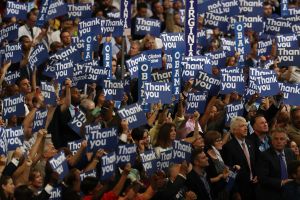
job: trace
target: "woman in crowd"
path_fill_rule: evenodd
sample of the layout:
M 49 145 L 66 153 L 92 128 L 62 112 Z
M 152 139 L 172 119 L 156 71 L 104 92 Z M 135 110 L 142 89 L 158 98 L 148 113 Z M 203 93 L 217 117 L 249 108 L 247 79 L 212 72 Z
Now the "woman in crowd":
M 0 193 L 0 199 L 3 200 L 13 200 L 14 190 L 15 190 L 15 186 L 11 177 L 7 176 L 2 176 L 0 180 L 0 186 L 1 184 Z

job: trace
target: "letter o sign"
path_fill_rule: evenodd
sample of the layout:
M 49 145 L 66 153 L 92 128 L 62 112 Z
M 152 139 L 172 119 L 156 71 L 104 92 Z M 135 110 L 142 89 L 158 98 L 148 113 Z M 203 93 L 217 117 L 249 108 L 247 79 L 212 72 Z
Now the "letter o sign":
M 236 27 L 236 28 L 238 31 L 242 31 L 243 29 L 243 28 L 242 24 L 238 24 Z

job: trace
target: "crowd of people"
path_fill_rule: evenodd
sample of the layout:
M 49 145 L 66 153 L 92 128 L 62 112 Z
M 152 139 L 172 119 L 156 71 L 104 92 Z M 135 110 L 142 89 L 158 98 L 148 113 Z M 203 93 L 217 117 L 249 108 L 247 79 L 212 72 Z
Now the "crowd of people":
M 2 59 L 0 82 L 1 92 L 1 101 L 5 98 L 20 94 L 24 96 L 25 115 L 1 119 L 1 130 L 22 126 L 24 136 L 22 145 L 0 156 L 0 200 L 52 199 L 73 200 L 81 199 L 86 200 L 98 199 L 108 200 L 121 199 L 132 200 L 163 199 L 210 200 L 253 200 L 257 199 L 300 200 L 300 106 L 292 106 L 283 103 L 280 95 L 261 98 L 257 92 L 248 99 L 235 92 L 224 95 L 208 96 L 203 114 L 196 111 L 192 114 L 186 113 L 188 93 L 194 91 L 193 79 L 182 83 L 179 99 L 168 105 L 159 103 L 152 104 L 149 112 L 145 112 L 147 123 L 130 130 L 128 121 L 120 118 L 116 111 L 139 101 L 138 79 L 130 77 L 129 70 L 123 65 L 122 60 L 127 60 L 145 51 L 163 48 L 162 40 L 151 35 L 136 35 L 135 28 L 137 16 L 161 20 L 161 33 L 184 32 L 181 10 L 184 10 L 185 1 L 177 0 L 137 0 L 132 2 L 131 34 L 123 37 L 106 37 L 98 36 L 98 43 L 93 52 L 93 59 L 103 61 L 102 49 L 104 42 L 109 41 L 112 45 L 111 79 L 121 81 L 125 79 L 130 81 L 130 90 L 124 94 L 119 106 L 116 101 L 106 99 L 102 85 L 97 82 L 87 84 L 86 88 L 75 85 L 70 76 L 60 86 L 51 78 L 43 73 L 49 65 L 48 61 L 35 68 L 29 67 L 29 57 L 34 47 L 41 42 L 46 46 L 50 56 L 69 46 L 73 43 L 72 37 L 78 36 L 78 28 L 79 18 L 73 19 L 63 16 L 51 19 L 40 29 L 36 24 L 42 1 L 35 0 L 34 7 L 27 14 L 27 20 L 21 20 L 16 17 L 5 18 L 5 5 L 1 14 L 1 29 L 16 23 L 20 25 L 17 40 L 22 44 L 22 59 L 18 63 Z M 98 125 L 99 129 L 117 127 L 118 145 L 136 144 L 136 157 L 135 161 L 118 166 L 111 177 L 105 180 L 101 180 L 103 157 L 112 151 L 105 149 L 88 150 L 89 143 L 85 127 L 91 124 Z M 294 84 L 300 83 L 300 66 L 278 66 L 276 47 L 276 39 L 272 40 L 272 50 L 270 55 L 257 57 L 258 33 L 248 30 L 246 34 L 250 40 L 251 51 L 246 57 L 244 69 L 253 67 L 262 68 L 265 61 L 274 60 L 268 69 L 275 72 L 279 81 Z M 174 140 L 186 142 L 192 147 L 191 156 L 181 163 L 171 163 L 165 170 L 158 170 L 151 174 L 147 174 L 140 155 L 153 149 L 158 160 L 162 153 L 173 149 Z M 203 15 L 199 15 L 197 29 L 206 31 L 207 45 L 199 44 L 201 55 L 222 49 L 222 38 L 234 38 L 234 36 L 223 32 L 218 28 L 208 28 L 203 25 Z M 96 1 L 88 0 L 65 0 L 65 3 L 93 3 L 93 17 L 108 18 L 111 13 L 118 12 L 121 1 L 103 0 Z M 230 124 L 225 124 L 226 105 L 242 99 L 244 103 L 244 115 L 231 118 Z M 49 161 L 60 152 L 64 152 L 69 172 L 63 177 L 52 168 Z M 54 86 L 56 95 L 56 103 L 52 105 L 46 104 L 40 84 L 45 81 L 51 82 Z M 262 3 L 264 18 L 280 15 L 280 3 L 276 0 L 267 0 Z M 36 112 L 42 109 L 47 109 L 47 113 L 45 126 L 36 132 L 32 130 Z M 77 111 L 84 113 L 86 119 L 78 135 L 68 124 L 76 115 Z M 238 67 L 239 53 L 235 52 L 227 58 L 226 67 Z M 14 82 L 7 81 L 7 73 L 20 72 L 20 77 Z M 68 142 L 81 140 L 80 147 L 74 152 L 69 148 Z M 300 0 L 288 0 L 289 7 L 299 9 Z M 163 51 L 160 71 L 166 70 L 167 59 Z M 96 174 L 82 178 L 80 174 L 95 170 Z M 221 69 L 214 65 L 211 73 L 218 75 Z M 1 47 L 5 47 L 10 41 L 1 41 Z M 1 4 L 6 5 L 7 0 Z

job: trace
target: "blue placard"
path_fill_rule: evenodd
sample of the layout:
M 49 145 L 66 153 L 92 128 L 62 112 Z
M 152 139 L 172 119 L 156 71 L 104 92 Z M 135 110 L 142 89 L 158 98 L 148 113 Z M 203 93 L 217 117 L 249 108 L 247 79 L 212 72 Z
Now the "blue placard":
M 172 93 L 175 100 L 176 101 L 178 100 L 180 96 L 181 84 L 181 70 L 182 72 L 181 65 L 182 55 L 180 51 L 172 51 Z
M 130 73 L 131 78 L 138 78 L 138 71 L 139 67 L 138 67 L 140 62 L 143 62 L 147 60 L 146 55 L 144 54 L 140 54 L 138 55 L 133 57 L 126 61 L 126 65 L 128 69 L 128 70 Z
M 203 14 L 207 12 L 214 13 L 222 13 L 223 11 L 223 6 L 221 1 L 219 0 L 208 0 L 210 1 L 205 1 L 198 5 L 198 12 L 199 14 Z
M 92 10 L 93 5 L 88 3 L 80 3 L 76 4 L 67 4 L 68 10 L 68 18 L 74 19 L 75 18 L 86 19 L 91 17 L 93 9 Z
M 9 97 L 3 99 L 3 117 L 4 119 L 8 119 L 15 115 L 15 116 L 19 117 L 20 116 L 25 116 L 25 110 L 24 103 L 25 105 L 24 96 L 21 94 L 17 94 L 19 95 L 16 95 Z
M 192 78 L 192 79 L 195 78 L 199 71 L 203 71 L 210 74 L 212 73 L 212 69 L 211 60 L 208 56 L 195 56 L 191 57 L 184 57 L 182 64 L 183 66 L 182 73 L 182 77 L 183 81 L 187 81 Z
M 88 150 L 91 151 L 95 151 L 101 149 L 115 150 L 116 149 L 118 140 L 117 135 L 117 129 L 115 128 L 102 128 L 101 125 L 95 124 L 97 125 L 95 125 L 91 124 L 93 125 L 88 125 L 85 127 L 86 133 L 88 136 Z
M 160 20 L 147 18 L 143 18 L 137 17 L 136 20 L 135 34 L 138 35 L 145 35 L 149 34 L 156 37 L 159 37 L 160 34 L 161 24 Z
M 85 61 L 89 61 L 92 60 L 93 56 L 92 54 L 93 52 L 93 43 L 92 39 L 91 32 L 87 32 L 89 33 L 85 34 L 83 45 L 83 56 Z
M 279 48 L 283 48 L 287 49 L 290 48 L 295 49 L 299 48 L 298 39 L 296 34 L 284 34 L 282 35 L 277 35 L 276 38 L 276 43 L 278 50 Z
M 263 21 L 263 16 L 260 15 L 262 14 L 255 14 L 250 13 L 246 15 L 238 15 L 236 16 L 237 22 L 243 22 L 244 24 L 244 28 L 247 30 L 251 29 L 252 30 L 258 33 L 263 32 L 263 25 L 264 19 Z
M 184 33 L 180 33 L 180 32 L 178 33 L 161 33 L 160 37 L 163 43 L 163 45 L 165 52 L 169 52 L 173 50 L 183 52 L 185 52 L 185 46 L 186 44 L 184 38 Z
M 243 116 L 244 106 L 243 102 L 239 101 L 238 102 L 234 102 L 230 104 L 226 105 L 226 113 L 225 124 L 228 125 L 229 125 L 232 118 L 238 116 L 242 116 L 242 114 Z
M 300 85 L 298 84 L 280 83 L 279 84 L 280 89 L 283 93 L 283 103 L 286 104 L 293 106 L 299 106 L 300 104 L 299 97 L 300 99 Z
M 69 170 L 67 162 L 66 157 L 63 151 L 61 151 L 48 161 L 52 169 L 59 174 L 59 179 L 61 180 L 67 175 Z
M 112 62 L 112 44 L 109 42 L 105 42 L 103 45 L 103 52 L 102 50 L 103 58 L 103 64 L 104 68 L 105 68 L 109 70 L 108 77 L 106 78 L 110 79 L 112 76 L 112 68 L 111 70 Z
M 57 0 L 53 2 L 49 5 L 47 16 L 47 20 L 56 18 L 57 17 L 65 15 L 68 13 L 68 8 L 66 4 L 63 0 Z
M 152 69 L 161 68 L 162 66 L 162 49 L 153 49 L 155 50 L 151 50 L 143 51 L 143 54 L 145 54 L 147 58 L 148 62 L 149 60 L 149 65 L 151 68 Z
M 118 37 L 122 36 L 124 31 L 123 20 L 119 18 L 117 19 L 111 19 L 101 20 L 101 30 L 102 36 L 107 36 Z
M 124 31 L 131 28 L 131 1 L 129 0 L 121 0 L 120 7 L 120 18 L 124 20 Z M 129 34 L 125 34 L 123 35 L 127 35 Z M 124 33 L 126 33 L 125 31 Z
M 149 151 L 145 151 L 145 152 L 140 154 L 141 160 L 142 163 L 145 171 L 149 178 L 153 173 L 155 173 L 157 170 L 157 165 L 158 159 L 157 159 L 154 151 L 152 150 L 147 150 Z
M 45 129 L 46 122 L 47 118 L 48 110 L 46 109 L 40 109 L 36 111 L 35 116 L 33 121 L 33 125 L 32 132 L 36 132 L 40 130 L 41 129 Z
M 278 57 L 277 57 L 279 62 L 278 65 L 279 67 L 286 66 L 298 66 L 300 62 L 300 51 L 299 47 L 297 48 L 277 48 L 277 53 Z
M 56 104 L 56 97 L 55 90 L 54 86 L 50 83 L 45 82 L 41 82 L 41 92 L 44 97 L 44 100 L 45 104 L 54 105 Z
M 273 74 L 269 75 L 263 75 L 256 77 L 257 92 L 259 93 L 261 97 L 264 97 L 276 95 L 280 92 L 277 79 L 277 75 L 276 74 Z
M 263 56 L 267 56 L 271 54 L 272 46 L 272 40 L 270 39 L 268 40 L 264 40 L 258 41 L 257 50 L 257 55 L 258 57 Z
M 232 92 L 236 92 L 241 95 L 245 94 L 244 93 L 245 87 L 245 81 L 244 76 L 242 72 L 237 73 L 233 73 L 222 71 L 221 74 L 221 82 L 220 93 L 223 94 L 229 94 Z
M 73 45 L 73 44 L 63 49 L 59 50 L 58 51 L 58 52 L 50 56 L 49 59 L 52 61 L 72 60 L 73 61 L 76 63 L 81 61 L 82 60 L 81 56 L 81 52 L 77 49 L 76 45 Z
M 206 92 L 189 92 L 187 98 L 186 109 L 186 113 L 191 113 L 191 114 L 197 111 L 200 113 L 204 113 L 206 104 L 207 94 Z
M 144 112 L 141 105 L 137 103 L 130 105 L 118 110 L 118 114 L 121 118 L 122 119 L 127 120 L 128 122 L 129 129 L 132 129 L 143 125 L 147 123 L 147 120 Z
M 77 140 L 69 142 L 68 143 L 68 147 L 70 151 L 71 151 L 74 156 L 79 149 L 80 149 L 83 139 L 79 139 L 81 140 Z
M 228 57 L 227 52 L 223 50 L 219 50 L 209 53 L 204 54 L 209 57 L 211 61 L 211 65 L 207 70 L 203 70 L 208 73 L 212 73 L 211 68 L 211 66 L 218 66 L 216 67 L 222 68 L 226 67 L 226 61 Z
M 41 43 L 36 46 L 35 47 L 31 53 L 28 59 L 28 61 L 32 69 L 33 69 L 34 66 L 38 66 L 47 60 L 49 56 L 47 48 L 43 43 Z
M 16 71 L 9 71 L 5 74 L 5 78 L 4 80 L 9 84 L 14 84 L 18 78 L 19 79 L 21 76 L 20 71 L 18 70 Z
M 96 170 L 92 170 L 82 173 L 80 173 L 80 179 L 81 183 L 86 177 L 97 177 L 97 175 Z
M 180 163 L 180 164 L 184 161 L 190 162 L 191 157 L 192 145 L 190 143 L 182 141 L 176 140 L 174 140 L 173 145 L 173 157 L 174 163 Z
M 197 33 L 198 20 L 197 11 L 197 1 L 193 0 L 189 0 L 191 1 L 186 1 L 185 12 L 185 40 L 186 44 L 185 53 L 186 56 L 192 56 L 196 55 L 197 45 L 196 39 Z
M 81 136 L 80 131 L 82 126 L 86 121 L 86 117 L 84 113 L 79 109 L 77 110 L 79 111 L 75 111 L 75 115 L 68 124 L 69 127 L 80 136 Z
M 209 12 L 205 14 L 204 19 L 204 23 L 203 25 L 208 28 L 219 28 L 221 31 L 226 32 L 227 32 L 229 19 L 226 15 L 210 13 Z
M 168 104 L 172 102 L 172 85 L 171 83 L 153 82 L 145 82 L 144 85 L 144 94 L 145 102 L 150 103 L 157 103 L 161 102 L 163 104 Z
M 16 42 L 18 43 L 11 43 L 7 44 L 4 48 L 5 48 L 4 60 L 9 61 L 13 62 L 11 63 L 16 63 L 22 60 L 22 46 L 20 42 Z
M 222 9 L 223 13 L 229 16 L 234 16 L 239 14 L 240 13 L 239 6 L 239 1 L 237 0 L 223 0 L 221 1 L 222 5 Z
M 5 16 L 6 18 L 10 18 L 15 16 L 17 19 L 26 20 L 27 16 L 27 12 L 28 8 L 27 7 L 27 3 L 23 3 L 12 1 L 7 1 L 6 6 L 6 12 Z
M 88 35 L 92 36 L 96 36 L 101 33 L 101 25 L 102 21 L 101 18 L 96 17 L 94 18 L 86 19 L 79 22 L 78 27 L 79 38 L 84 38 Z
M 244 27 L 244 23 L 242 22 L 238 22 L 234 24 L 235 28 L 235 46 L 237 50 L 240 54 L 238 63 L 239 63 L 240 66 L 244 66 L 245 62 L 245 58 L 246 54 L 245 50 Z
M 279 33 L 281 34 L 292 33 L 292 22 L 289 21 L 285 19 L 281 18 L 274 18 L 268 17 L 270 18 L 266 18 L 265 24 L 265 28 L 264 30 L 266 34 L 277 35 Z
M 239 0 L 239 5 L 240 3 L 239 7 L 240 13 L 246 14 L 247 13 L 258 12 L 262 14 L 263 14 L 263 5 L 262 1 L 258 0 L 260 1 L 254 0 Z
M 160 71 L 152 72 L 151 74 L 151 78 L 152 82 L 171 82 L 172 75 L 172 71 L 170 70 L 158 70 Z M 174 80 L 173 78 L 172 80 Z
M 205 90 L 209 91 L 209 94 L 214 95 L 218 93 L 220 88 L 220 82 L 219 77 L 217 77 L 211 74 L 205 73 L 207 72 L 199 71 L 199 73 L 194 82 L 193 86 L 195 89 L 202 90 L 202 91 Z
M 63 83 L 65 80 L 65 79 L 73 76 L 73 60 L 64 60 L 66 61 L 57 62 L 52 65 L 47 67 L 43 74 L 47 76 L 51 77 L 58 81 L 59 83 Z
M 101 163 L 101 180 L 106 180 L 112 177 L 113 177 L 114 174 L 116 169 L 116 156 L 115 152 L 111 152 L 113 153 L 110 153 L 101 157 L 102 162 Z
M 103 90 L 106 100 L 113 100 L 122 101 L 124 93 L 124 91 L 123 82 L 121 81 L 107 80 L 103 80 L 104 84 L 103 85 Z
M 35 24 L 35 26 L 40 27 L 44 26 L 45 23 L 47 19 L 49 7 L 51 4 L 53 0 L 42 0 L 41 2 L 41 6 L 39 11 L 38 14 L 37 20 Z
M 168 169 L 173 162 L 173 149 L 171 149 L 164 151 L 160 152 L 160 157 L 158 162 L 157 163 L 157 169 L 159 170 L 163 170 L 163 171 Z
M 281 0 L 280 9 L 281 7 L 281 16 L 284 17 L 289 15 L 288 2 L 288 0 Z
M 56 187 L 51 190 L 49 200 L 61 200 L 62 196 L 62 194 L 61 196 L 62 191 L 61 187 Z
M 127 163 L 131 163 L 132 166 L 135 162 L 137 154 L 136 152 L 137 148 L 135 144 L 128 144 L 126 145 L 119 145 L 117 149 L 117 155 L 116 162 L 119 166 Z
M 145 62 L 140 63 L 139 73 L 138 84 L 138 89 L 139 87 L 138 93 L 139 101 L 143 107 L 143 108 L 147 108 L 147 103 L 145 101 L 145 85 L 144 87 L 145 82 L 150 81 L 151 75 L 150 77 L 151 68 L 149 66 L 150 62 L 149 61 L 145 61 Z
M 7 141 L 6 134 L 5 130 L 1 127 L 0 128 L 0 155 L 8 156 L 7 155 L 7 150 L 8 152 L 7 147 Z
M 16 40 L 18 37 L 18 31 L 19 27 L 18 24 L 14 24 L 1 28 L 0 33 L 0 42 L 2 42 L 4 40 L 13 41 L 11 40 Z
M 9 151 L 13 151 L 18 147 L 22 146 L 23 144 L 24 138 L 24 134 L 22 126 L 17 126 L 19 127 L 7 128 L 5 130 L 7 142 L 7 150 Z

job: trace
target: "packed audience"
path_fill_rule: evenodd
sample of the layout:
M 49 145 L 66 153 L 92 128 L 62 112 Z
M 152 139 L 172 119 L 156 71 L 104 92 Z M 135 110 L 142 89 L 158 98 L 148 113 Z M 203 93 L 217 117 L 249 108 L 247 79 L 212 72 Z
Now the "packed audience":
M 280 95 L 261 98 L 257 93 L 247 100 L 235 92 L 224 95 L 208 96 L 203 114 L 196 111 L 192 114 L 186 113 L 186 101 L 188 93 L 194 91 L 192 79 L 183 83 L 178 101 L 168 105 L 159 103 L 151 105 L 151 110 L 145 113 L 148 123 L 130 130 L 128 121 L 120 119 L 116 111 L 139 101 L 138 79 L 130 79 L 130 91 L 125 93 L 119 106 L 114 100 L 107 100 L 103 90 L 103 85 L 96 83 L 89 84 L 85 87 L 75 87 L 71 77 L 67 79 L 59 86 L 55 81 L 43 74 L 49 61 L 33 69 L 29 65 L 29 54 L 38 43 L 46 44 L 50 56 L 72 44 L 72 37 L 78 36 L 78 24 L 80 19 L 72 19 L 62 16 L 50 20 L 41 28 L 35 26 L 38 16 L 40 1 L 34 1 L 35 7 L 28 12 L 26 21 L 14 17 L 6 19 L 2 9 L 2 28 L 15 23 L 20 24 L 17 41 L 22 44 L 22 60 L 17 63 L 2 60 L 0 83 L 1 89 L 1 99 L 20 94 L 25 98 L 25 116 L 15 116 L 1 120 L 1 130 L 22 126 L 24 136 L 22 145 L 0 156 L 0 200 L 54 199 L 113 200 L 181 199 L 190 200 L 250 200 L 261 199 L 296 200 L 300 199 L 300 107 L 283 104 Z M 136 17 L 148 17 L 161 20 L 161 32 L 184 32 L 184 24 L 181 20 L 180 10 L 184 9 L 184 2 L 180 0 L 165 0 L 161 1 L 149 0 L 132 1 L 131 35 L 120 37 L 106 37 L 98 36 L 98 45 L 93 54 L 94 59 L 103 61 L 102 50 L 104 41 L 111 41 L 113 58 L 111 63 L 112 79 L 117 81 L 131 77 L 126 67 L 122 68 L 122 59 L 128 60 L 144 51 L 162 48 L 162 40 L 150 35 L 143 36 L 135 34 Z M 105 180 L 101 179 L 101 158 L 113 151 L 109 149 L 89 150 L 85 126 L 98 125 L 100 129 L 116 127 L 119 145 L 135 144 L 137 156 L 132 163 L 125 163 L 117 167 L 113 175 Z M 247 32 L 251 45 L 251 52 L 247 57 L 244 68 L 255 67 L 268 60 L 275 60 L 269 68 L 276 72 L 279 81 L 296 84 L 300 82 L 299 66 L 278 67 L 276 59 L 276 41 L 273 39 L 273 48 L 270 55 L 257 57 L 258 34 L 253 31 Z M 158 160 L 163 153 L 173 149 L 173 141 L 182 141 L 192 146 L 191 157 L 180 163 L 171 163 L 165 170 L 158 170 L 150 174 L 144 169 L 141 154 L 153 150 Z M 200 49 L 201 54 L 217 51 L 222 47 L 221 37 L 234 38 L 234 36 L 223 33 L 217 28 L 209 29 L 203 26 L 203 16 L 198 17 L 198 30 L 207 30 L 207 45 Z M 65 3 L 93 3 L 93 17 L 107 18 L 111 12 L 118 12 L 121 1 L 103 0 L 99 1 L 85 0 L 66 0 Z M 230 124 L 225 124 L 226 107 L 229 103 L 244 99 L 244 115 L 231 118 Z M 60 152 L 64 152 L 67 162 L 68 173 L 63 177 L 52 168 L 49 161 Z M 50 105 L 45 103 L 41 87 L 42 81 L 50 81 L 54 85 L 56 96 L 56 104 Z M 264 18 L 280 14 L 280 2 L 273 0 L 263 2 Z M 78 135 L 68 124 L 75 116 L 79 109 L 87 118 Z M 35 113 L 42 109 L 47 109 L 46 124 L 41 130 L 33 131 Z M 236 52 L 233 56 L 227 57 L 227 67 L 236 66 L 240 54 Z M 14 82 L 9 83 L 6 79 L 6 75 L 18 71 L 21 76 Z M 81 140 L 80 147 L 75 151 L 70 150 L 68 142 Z M 300 0 L 289 1 L 289 8 L 299 8 Z M 166 56 L 163 52 L 161 70 L 166 70 Z M 95 170 L 96 174 L 82 178 L 81 174 Z M 213 66 L 213 73 L 217 75 L 221 72 L 218 66 Z M 0 41 L 3 47 L 10 41 Z M 55 193 L 58 187 L 60 192 Z

